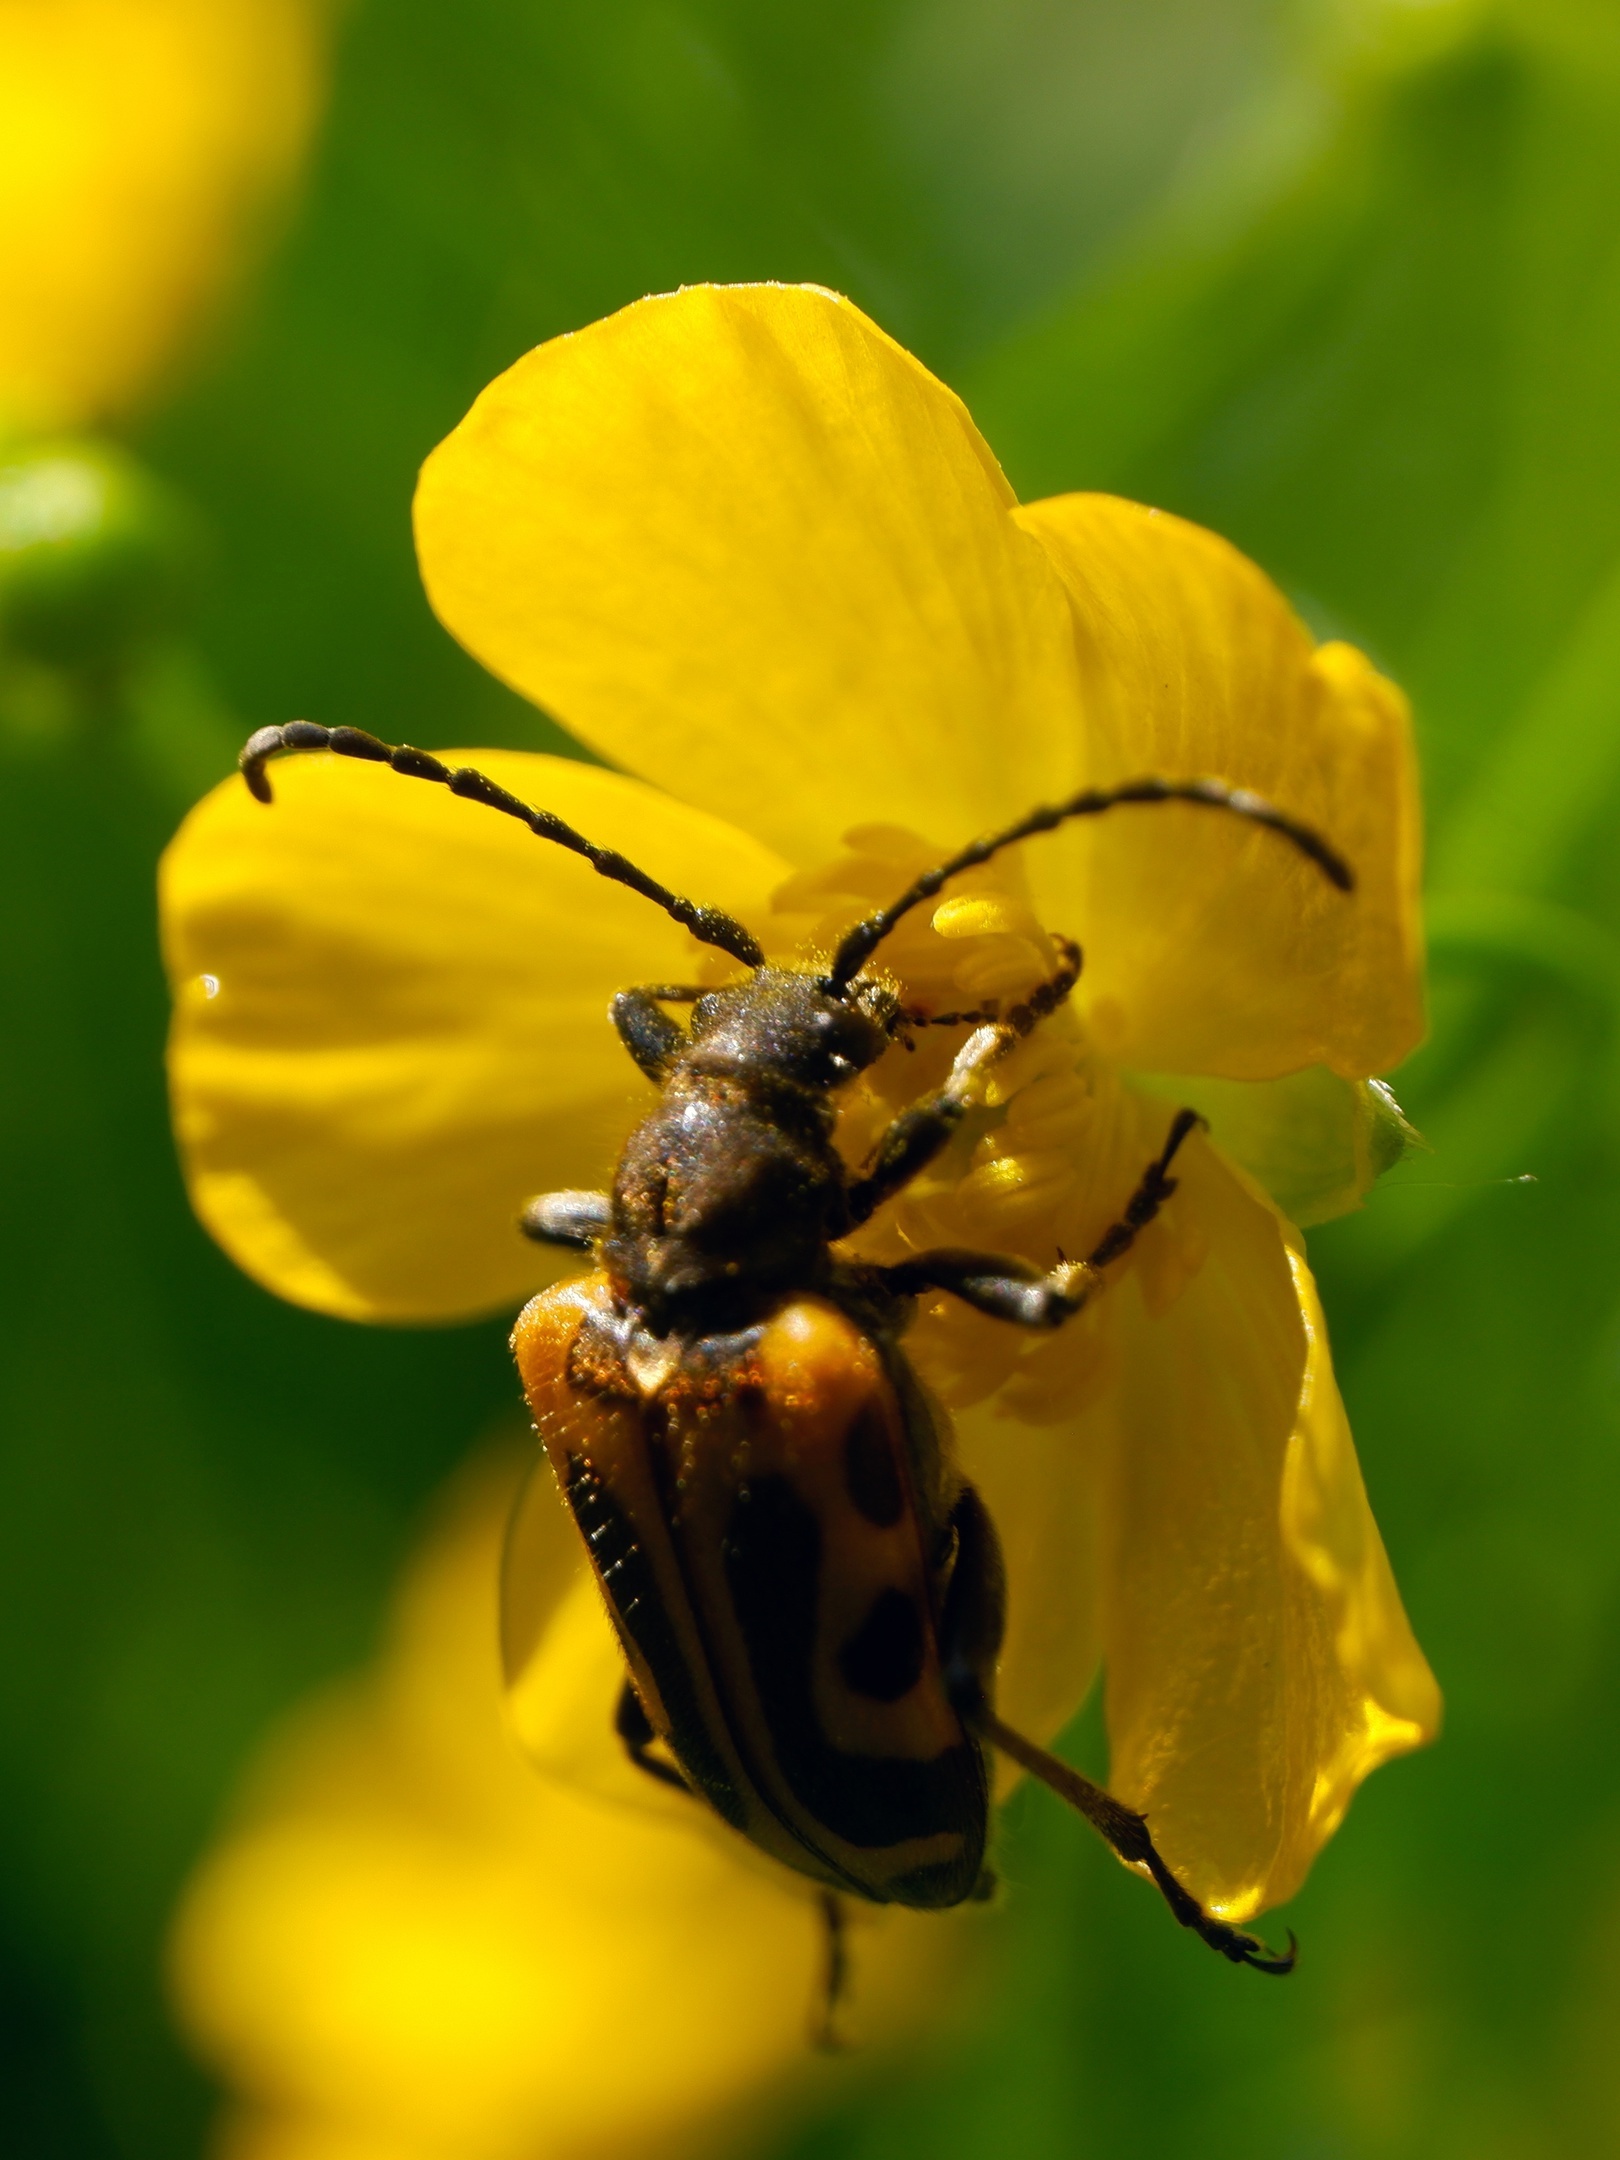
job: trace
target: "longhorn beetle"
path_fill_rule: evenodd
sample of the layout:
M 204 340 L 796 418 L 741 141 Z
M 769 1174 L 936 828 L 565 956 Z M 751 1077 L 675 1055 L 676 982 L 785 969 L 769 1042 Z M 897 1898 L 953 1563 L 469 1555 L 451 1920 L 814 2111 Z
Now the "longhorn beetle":
M 1254 794 L 1208 779 L 1142 778 L 1046 806 L 961 849 L 847 932 L 823 972 L 771 966 L 743 923 L 684 898 L 476 772 L 354 730 L 297 722 L 256 732 L 239 760 L 250 791 L 269 803 L 267 758 L 314 748 L 382 764 L 513 817 L 643 896 L 748 971 L 743 982 L 717 989 L 666 983 L 620 991 L 609 1014 L 632 1060 L 663 1092 L 626 1144 L 612 1192 L 558 1191 L 529 1201 L 518 1224 L 531 1239 L 592 1254 L 594 1270 L 535 1296 L 518 1318 L 512 1343 L 539 1436 L 586 1545 L 628 1665 L 616 1728 L 638 1766 L 699 1796 L 738 1832 L 818 1885 L 828 1930 L 827 2028 L 843 1975 L 841 1896 L 936 1910 L 989 1894 L 987 1751 L 994 1747 L 1051 1788 L 1159 1887 L 1177 1921 L 1233 1962 L 1280 1975 L 1295 1961 L 1205 1911 L 1161 1859 L 1142 1816 L 1001 1721 L 992 1693 L 1004 1613 L 1004 1571 L 987 1508 L 953 1463 L 949 1432 L 909 1366 L 900 1341 L 918 1293 L 941 1290 L 1013 1326 L 1053 1330 L 1074 1315 L 1175 1192 L 1174 1159 L 1199 1117 L 1182 1109 L 1120 1215 L 1085 1259 L 1042 1270 L 1008 1256 L 945 1248 L 879 1267 L 842 1256 L 836 1248 L 934 1159 L 982 1092 L 986 1072 L 1070 995 L 1081 969 L 1079 948 L 1062 941 L 1057 971 L 1010 1009 L 930 1016 L 910 1010 L 867 966 L 897 923 L 957 875 L 1025 838 L 1129 805 L 1192 803 L 1270 828 L 1348 893 L 1352 870 L 1322 837 Z M 940 1090 L 895 1118 L 861 1174 L 851 1175 L 833 1146 L 836 1091 L 929 1018 L 971 1027 Z

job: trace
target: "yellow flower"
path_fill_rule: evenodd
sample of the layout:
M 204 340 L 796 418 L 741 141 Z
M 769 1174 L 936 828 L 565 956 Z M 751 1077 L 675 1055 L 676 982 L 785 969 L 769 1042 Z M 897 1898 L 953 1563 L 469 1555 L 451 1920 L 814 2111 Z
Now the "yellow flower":
M 990 1105 L 861 1245 L 881 1258 L 944 1242 L 1053 1259 L 1089 1250 L 1161 1144 L 1174 1101 L 1207 1101 L 1215 1132 L 1178 1158 L 1179 1191 L 1106 1291 L 1072 1326 L 1039 1340 L 934 1299 L 909 1337 L 923 1376 L 956 1409 L 962 1457 L 1008 1547 L 1011 1616 L 998 1693 L 1008 1721 L 1050 1735 L 1105 1666 L 1114 1790 L 1150 1814 L 1160 1851 L 1208 1907 L 1239 1921 L 1292 1894 L 1367 1771 L 1434 1732 L 1439 1699 L 1406 1622 L 1360 1479 L 1301 1242 L 1258 1178 L 1324 1214 L 1355 1202 L 1378 1163 L 1380 1106 L 1363 1082 L 1405 1055 L 1420 1034 L 1416 805 L 1403 700 L 1349 647 L 1316 645 L 1262 574 L 1223 542 L 1174 518 L 1096 495 L 1019 506 L 958 400 L 850 305 L 813 288 L 683 290 L 537 349 L 488 389 L 422 474 L 418 547 L 432 603 L 470 650 L 626 773 L 533 755 L 458 753 L 677 888 L 743 918 L 774 956 L 812 952 L 956 842 L 1088 783 L 1209 773 L 1258 790 L 1329 837 L 1357 872 L 1348 899 L 1273 835 L 1184 806 L 1129 810 L 1014 850 L 914 915 L 883 951 L 910 1002 L 951 1011 L 1028 987 L 1051 969 L 1054 932 L 1086 947 L 1080 990 L 998 1073 Z M 545 1188 L 601 1185 L 648 1094 L 602 1017 L 615 988 L 703 975 L 714 961 L 661 914 L 507 820 L 385 773 L 318 757 L 279 766 L 273 811 L 232 783 L 198 806 L 164 868 L 176 1123 L 201 1217 L 251 1274 L 302 1304 L 372 1321 L 445 1319 L 511 1305 L 559 1270 L 514 1232 L 515 1205 Z M 891 1052 L 849 1095 L 840 1139 L 857 1158 L 888 1114 L 931 1082 L 962 1037 L 943 1027 Z
M 0 432 L 82 425 L 120 411 L 162 368 L 178 336 L 227 275 L 244 219 L 292 169 L 314 116 L 321 0 L 0 0 Z
M 497 1554 L 515 1480 L 505 1456 L 464 1475 L 438 1530 L 406 1571 L 386 1651 L 374 1671 L 303 1708 L 262 1754 L 233 1822 L 193 1877 L 176 1922 L 169 1961 L 176 2007 L 192 2041 L 236 2095 L 213 2148 L 222 2160 L 581 2160 L 677 2151 L 768 2104 L 773 2088 L 819 2074 L 805 2047 L 823 1952 L 812 1901 L 791 1877 L 737 1863 L 734 1840 L 691 1801 L 580 1793 L 533 1776 L 502 1731 L 494 1627 Z M 960 1930 L 909 1914 L 896 1926 L 861 1929 L 855 2020 L 869 2042 L 903 2030 L 945 1995 Z M 527 1552 L 526 1588 L 538 1619 L 580 1568 L 571 1528 L 553 1511 Z

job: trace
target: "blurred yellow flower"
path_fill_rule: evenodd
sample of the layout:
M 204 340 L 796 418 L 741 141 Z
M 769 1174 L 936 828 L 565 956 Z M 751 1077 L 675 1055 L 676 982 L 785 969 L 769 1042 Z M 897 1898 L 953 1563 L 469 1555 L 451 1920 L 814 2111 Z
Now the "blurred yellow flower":
M 1369 1770 L 1433 1734 L 1439 1698 L 1407 1624 L 1361 1482 L 1300 1241 L 1273 1195 L 1318 1218 L 1355 1204 L 1386 1154 L 1392 1117 L 1369 1086 L 1421 1033 L 1417 809 L 1403 699 L 1349 647 L 1315 644 L 1264 575 L 1214 535 L 1131 503 L 1080 494 L 1020 507 L 959 401 L 850 305 L 815 288 L 690 288 L 535 350 L 491 387 L 423 471 L 416 533 L 429 596 L 458 638 L 625 773 L 532 754 L 454 753 L 752 928 L 772 955 L 813 952 L 950 845 L 1044 801 L 1143 772 L 1210 774 L 1257 789 L 1330 837 L 1358 875 L 1348 900 L 1272 836 L 1185 808 L 1138 809 L 1028 846 L 960 882 L 884 947 L 909 1003 L 952 1011 L 1032 985 L 1066 931 L 1087 948 L 1079 994 L 998 1071 L 991 1107 L 861 1243 L 878 1258 L 950 1243 L 1038 1258 L 1088 1251 L 1160 1146 L 1174 1100 L 1206 1104 L 1214 1135 L 1183 1150 L 1176 1199 L 1077 1323 L 1041 1340 L 934 1299 L 908 1339 L 924 1377 L 956 1412 L 963 1466 L 987 1499 L 1008 1552 L 1011 1613 L 998 1699 L 1010 1723 L 1054 1733 L 1105 1667 L 1114 1790 L 1150 1814 L 1160 1851 L 1206 1906 L 1239 1921 L 1292 1894 Z M 523 830 L 436 791 L 322 756 L 284 765 L 270 813 L 232 782 L 192 813 L 164 865 L 175 1115 L 196 1208 L 257 1279 L 312 1308 L 368 1320 L 440 1320 L 515 1304 L 557 1269 L 514 1231 L 516 1205 L 541 1189 L 602 1185 L 647 1093 L 602 1016 L 614 989 L 695 977 L 713 961 L 662 915 Z M 840 1140 L 857 1159 L 887 1116 L 936 1078 L 959 1037 L 943 1028 L 889 1054 L 848 1096 Z M 593 1680 L 579 1728 L 609 1716 Z
M 695 1803 L 636 1778 L 625 1797 L 574 1792 L 532 1774 L 502 1729 L 494 1628 L 497 1557 L 515 1480 L 508 1457 L 465 1474 L 438 1529 L 406 1570 L 386 1650 L 374 1671 L 305 1707 L 263 1752 L 234 1819 L 191 1881 L 172 1936 L 171 1985 L 183 2027 L 235 2096 L 214 2146 L 220 2160 L 574 2160 L 714 2148 L 719 2133 L 818 2072 L 806 2048 L 823 1950 L 810 1888 L 754 1860 Z M 963 1929 L 908 1915 L 859 1934 L 860 1968 L 850 2024 L 869 2042 L 895 2034 L 942 2004 Z M 572 1530 L 554 1509 L 529 1543 L 526 1590 L 537 1619 L 581 1569 Z M 618 1654 L 602 1617 L 596 1622 L 609 1660 Z
M 318 93 L 324 0 L 0 0 L 0 433 L 83 425 L 115 414 L 149 385 L 205 301 L 225 283 L 249 217 L 294 167 L 311 125 Z

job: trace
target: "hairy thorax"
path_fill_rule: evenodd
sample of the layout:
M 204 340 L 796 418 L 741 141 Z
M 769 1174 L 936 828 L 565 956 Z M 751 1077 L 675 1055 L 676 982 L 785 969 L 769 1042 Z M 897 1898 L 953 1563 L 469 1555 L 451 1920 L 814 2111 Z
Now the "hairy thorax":
M 827 1271 L 827 1246 L 844 1233 L 845 1166 L 833 1143 L 834 1115 L 823 1094 L 762 1072 L 743 1077 L 704 1070 L 691 1058 L 677 1066 L 656 1109 L 634 1132 L 621 1161 L 613 1195 L 613 1231 L 602 1252 L 606 1266 L 656 1333 L 676 1328 L 695 1334 L 747 1325 L 767 1312 L 783 1289 L 816 1287 Z

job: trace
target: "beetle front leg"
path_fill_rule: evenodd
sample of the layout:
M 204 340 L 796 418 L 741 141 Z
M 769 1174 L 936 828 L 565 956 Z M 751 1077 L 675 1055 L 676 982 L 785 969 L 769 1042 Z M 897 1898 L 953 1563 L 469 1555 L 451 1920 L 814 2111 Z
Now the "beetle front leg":
M 940 1153 L 966 1112 L 981 1099 L 984 1075 L 1068 997 L 1080 975 L 1081 950 L 1071 939 L 1056 940 L 1062 958 L 1059 968 L 1023 1000 L 999 1013 L 992 1007 L 979 1014 L 907 1015 L 911 1025 L 956 1023 L 975 1018 L 985 1021 L 959 1050 L 941 1091 L 898 1116 L 879 1140 L 872 1170 L 849 1187 L 850 1228 L 858 1228 L 888 1199 L 895 1196 Z
M 1020 1038 L 1013 1027 L 999 1022 L 979 1027 L 958 1052 L 942 1090 L 900 1114 L 880 1137 L 870 1173 L 852 1182 L 847 1192 L 850 1228 L 862 1226 L 882 1204 L 897 1194 L 939 1155 L 966 1113 L 979 1099 L 984 1071 L 1015 1047 Z
M 706 993 L 698 986 L 658 984 L 634 988 L 616 994 L 611 1003 L 608 1014 L 626 1049 L 645 1076 L 660 1084 L 667 1076 L 671 1063 L 689 1043 L 688 1031 L 661 1008 L 666 1003 L 693 1003 Z

